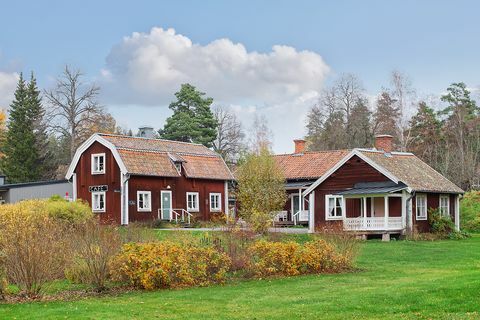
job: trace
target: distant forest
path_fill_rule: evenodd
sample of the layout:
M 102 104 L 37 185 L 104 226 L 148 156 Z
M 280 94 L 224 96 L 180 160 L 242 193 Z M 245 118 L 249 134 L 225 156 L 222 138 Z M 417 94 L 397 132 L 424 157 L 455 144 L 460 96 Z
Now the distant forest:
M 472 91 L 462 82 L 452 83 L 442 95 L 419 98 L 408 76 L 398 71 L 393 71 L 387 87 L 381 89 L 377 96 L 369 96 L 358 77 L 352 74 L 343 74 L 330 86 L 323 89 L 317 103 L 311 107 L 306 119 L 306 137 L 308 150 L 313 151 L 373 146 L 373 139 L 376 134 L 391 134 L 394 138 L 394 146 L 397 151 L 411 151 L 465 190 L 480 187 L 480 108 Z M 93 84 L 85 83 L 81 72 L 66 66 L 53 88 L 39 90 L 33 72 L 28 80 L 21 76 L 17 86 L 14 99 L 9 108 L 8 117 L 5 111 L 0 110 L 0 172 L 5 175 L 10 183 L 53 179 L 63 177 L 77 147 L 95 132 L 136 135 L 131 129 L 117 126 L 115 119 L 98 101 L 100 88 Z M 256 116 L 248 134 L 235 113 L 227 107 L 214 105 L 214 100 L 190 84 L 183 84 L 175 95 L 177 99 L 168 106 L 174 112 L 155 134 L 159 138 L 200 143 L 220 153 L 227 163 L 233 165 L 247 153 L 256 152 L 263 147 L 272 148 L 272 133 L 265 116 Z

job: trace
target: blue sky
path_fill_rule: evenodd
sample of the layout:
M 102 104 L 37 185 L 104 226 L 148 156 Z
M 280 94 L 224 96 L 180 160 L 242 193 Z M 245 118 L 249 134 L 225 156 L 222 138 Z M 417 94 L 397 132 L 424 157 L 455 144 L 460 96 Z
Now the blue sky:
M 48 88 L 65 63 L 82 69 L 90 79 L 105 87 L 101 100 L 123 125 L 134 128 L 143 122 L 159 128 L 168 114 L 167 105 L 178 79 L 189 79 L 224 105 L 234 108 L 248 129 L 253 114 L 264 112 L 270 120 L 275 139 L 275 151 L 290 152 L 292 139 L 303 135 L 302 118 L 323 86 L 342 73 L 351 72 L 359 76 L 369 94 L 375 95 L 383 86 L 387 86 L 389 73 L 395 68 L 409 75 L 420 96 L 441 93 L 451 82 L 464 81 L 471 87 L 479 87 L 480 23 L 478 19 L 480 3 L 473 1 L 213 1 L 86 1 L 77 2 L 56 1 L 8 1 L 3 4 L 0 26 L 0 70 L 5 78 L 10 74 L 34 71 L 42 87 Z M 254 81 L 237 69 L 228 75 L 228 82 L 219 93 L 215 81 L 224 83 L 226 75 L 215 74 L 226 70 L 220 61 L 229 61 L 245 48 L 249 63 L 237 67 L 243 70 L 257 69 Z M 167 62 L 163 61 L 163 48 L 168 45 L 167 38 L 173 41 L 189 40 L 196 49 L 179 48 L 192 66 L 192 75 L 182 67 L 173 50 L 167 54 Z M 0 103 L 6 104 L 11 86 L 3 85 L 0 73 Z M 160 69 L 151 74 L 151 69 L 173 66 L 178 71 L 175 77 Z M 294 51 L 275 52 L 274 45 L 293 47 Z M 143 78 L 152 84 L 149 89 L 140 88 Z M 228 43 L 208 46 L 219 39 L 229 39 Z M 211 69 L 204 71 L 199 66 L 212 62 Z M 238 87 L 242 97 L 228 99 L 235 94 Z M 319 71 L 314 75 L 308 73 L 309 68 Z M 276 87 L 271 78 L 281 79 Z M 135 32 L 140 33 L 140 40 L 131 35 Z M 237 52 L 235 44 L 239 44 L 244 48 Z M 160 28 L 164 31 L 153 32 L 152 28 Z M 175 32 L 166 33 L 167 28 L 173 28 Z M 152 46 L 156 48 L 153 52 L 145 49 Z M 267 55 L 258 58 L 254 52 Z M 302 55 L 303 50 L 315 55 Z M 284 71 L 285 64 L 293 66 Z M 273 112 L 283 115 L 275 118 Z M 292 75 L 298 69 L 298 75 Z

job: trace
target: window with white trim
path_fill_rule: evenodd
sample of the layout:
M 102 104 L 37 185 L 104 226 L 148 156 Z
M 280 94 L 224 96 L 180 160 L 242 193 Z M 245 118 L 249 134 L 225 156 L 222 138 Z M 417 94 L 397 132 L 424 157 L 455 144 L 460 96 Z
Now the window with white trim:
M 417 194 L 416 197 L 416 220 L 427 220 L 427 196 L 423 194 Z
M 210 211 L 213 212 L 220 212 L 221 210 L 221 193 L 210 193 Z
M 142 212 L 151 212 L 151 191 L 137 191 L 137 211 Z
M 343 196 L 331 195 L 326 195 L 325 202 L 326 221 L 327 220 L 339 220 L 343 219 L 344 213 Z
M 188 192 L 186 193 L 187 203 L 187 211 L 194 212 L 198 212 L 199 210 L 199 193 L 197 192 Z
M 105 153 L 100 153 L 102 154 L 92 154 L 91 157 L 91 173 L 94 174 L 104 174 L 105 172 Z
M 95 212 L 105 212 L 106 210 L 106 193 L 104 192 L 92 192 L 92 211 Z
M 449 195 L 440 195 L 439 200 L 439 211 L 441 215 L 445 216 L 449 216 L 450 214 Z

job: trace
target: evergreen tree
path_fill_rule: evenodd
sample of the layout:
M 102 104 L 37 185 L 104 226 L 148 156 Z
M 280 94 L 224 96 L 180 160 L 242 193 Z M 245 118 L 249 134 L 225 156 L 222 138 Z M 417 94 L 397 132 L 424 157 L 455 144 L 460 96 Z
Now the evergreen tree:
M 189 84 L 182 84 L 180 91 L 175 93 L 177 100 L 170 104 L 169 108 L 174 112 L 172 116 L 168 118 L 163 129 L 159 131 L 161 137 L 165 139 L 189 142 L 200 143 L 208 147 L 212 147 L 214 141 L 217 135 L 217 128 L 218 124 L 210 108 L 211 104 L 213 103 L 213 99 L 208 97 L 204 98 L 205 93 L 199 91 L 193 86 Z
M 439 166 L 440 155 L 443 153 L 443 147 L 441 133 L 441 123 L 437 117 L 436 112 L 423 101 L 418 104 L 418 108 L 416 113 L 412 118 L 410 122 L 410 130 L 409 135 L 411 138 L 410 151 L 411 151 L 433 167 L 440 171 L 444 171 Z
M 399 141 L 399 136 L 400 132 L 398 124 L 400 117 L 400 113 L 394 99 L 386 92 L 382 92 L 377 102 L 377 107 L 374 116 L 374 134 L 388 134 L 394 136 L 394 142 L 398 147 Z
M 351 109 L 350 122 L 350 136 L 348 144 L 350 148 L 361 147 L 370 147 L 372 143 L 373 136 L 371 122 L 371 112 L 368 108 L 366 99 L 359 99 L 356 103 Z
M 56 167 L 56 162 L 49 146 L 50 142 L 50 139 L 47 133 L 47 126 L 44 120 L 45 110 L 42 104 L 40 93 L 38 89 L 36 80 L 32 72 L 30 81 L 27 87 L 27 94 L 28 104 L 26 105 L 26 109 L 28 120 L 31 123 L 35 141 L 34 147 L 37 155 L 36 164 L 39 174 L 39 179 L 44 180 L 52 179 L 55 175 Z
M 27 85 L 21 73 L 15 93 L 15 97 L 10 106 L 8 129 L 6 136 L 5 144 L 3 149 L 4 155 L 0 163 L 1 168 L 10 183 L 34 181 L 39 179 L 40 175 L 38 164 L 38 155 L 35 147 L 36 141 L 33 128 L 33 123 L 31 120 L 31 114 L 28 109 L 30 102 Z

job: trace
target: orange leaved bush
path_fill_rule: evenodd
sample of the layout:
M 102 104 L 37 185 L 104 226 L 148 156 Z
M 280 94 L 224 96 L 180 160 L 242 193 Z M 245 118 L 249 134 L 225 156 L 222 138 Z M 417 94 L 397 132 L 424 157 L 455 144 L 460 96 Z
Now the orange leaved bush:
M 319 239 L 307 242 L 303 245 L 291 241 L 287 242 L 272 242 L 261 240 L 254 243 L 249 249 L 251 260 L 247 268 L 248 272 L 252 275 L 258 277 L 281 275 L 291 276 L 300 274 L 323 273 L 330 273 L 343 271 L 351 267 L 352 262 L 347 256 L 337 252 L 334 246 L 323 240 Z
M 131 285 L 145 289 L 150 290 L 161 288 L 197 286 L 204 286 L 213 283 L 220 283 L 225 281 L 227 272 L 230 268 L 231 264 L 230 258 L 225 254 L 218 251 L 211 247 L 204 247 L 180 244 L 168 241 L 162 242 L 146 243 L 142 244 L 136 243 L 125 244 L 122 249 L 121 253 L 116 256 L 112 262 L 111 270 L 113 278 L 120 281 L 128 281 Z

